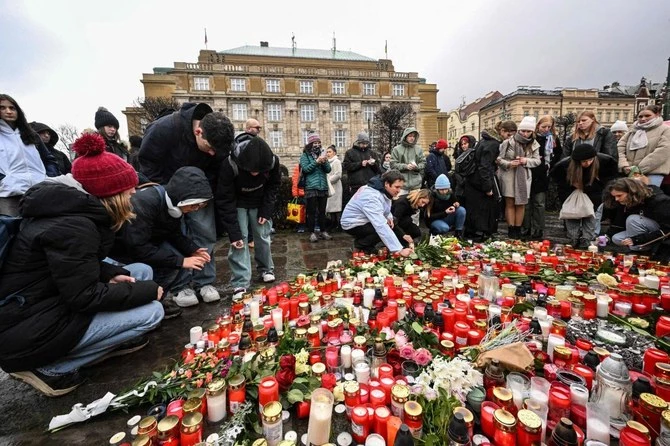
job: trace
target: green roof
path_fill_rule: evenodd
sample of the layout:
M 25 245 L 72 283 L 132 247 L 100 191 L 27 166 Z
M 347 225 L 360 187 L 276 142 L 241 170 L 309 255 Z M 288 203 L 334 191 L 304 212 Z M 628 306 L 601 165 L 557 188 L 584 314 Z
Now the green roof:
M 154 74 L 166 74 L 174 70 L 174 68 L 166 67 L 154 67 L 153 70 Z
M 349 51 L 339 51 L 297 48 L 294 50 L 290 48 L 252 46 L 249 45 L 217 52 L 220 54 L 229 55 L 244 55 L 257 56 L 280 57 L 288 57 L 318 59 L 339 60 L 352 61 L 377 61 L 375 59 Z

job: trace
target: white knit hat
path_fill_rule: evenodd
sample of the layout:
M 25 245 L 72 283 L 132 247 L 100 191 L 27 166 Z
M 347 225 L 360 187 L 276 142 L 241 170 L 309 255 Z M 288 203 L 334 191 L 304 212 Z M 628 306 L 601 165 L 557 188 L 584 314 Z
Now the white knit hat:
M 628 132 L 628 127 L 626 121 L 621 120 L 617 120 L 612 126 L 609 130 L 613 132 L 618 131 Z
M 536 118 L 533 116 L 524 116 L 518 127 L 518 131 L 526 130 L 535 132 L 536 128 Z

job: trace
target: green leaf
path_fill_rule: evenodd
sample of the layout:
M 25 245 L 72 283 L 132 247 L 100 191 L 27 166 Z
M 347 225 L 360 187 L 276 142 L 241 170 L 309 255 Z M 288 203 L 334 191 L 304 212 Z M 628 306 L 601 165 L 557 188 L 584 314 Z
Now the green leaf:
M 163 374 L 159 372 L 155 371 L 154 370 L 153 375 L 156 379 L 162 380 L 163 376 Z
M 424 442 L 425 446 L 431 446 L 438 445 L 440 444 L 440 440 L 437 435 L 433 434 L 428 434 L 425 438 Z
M 304 401 L 304 396 L 303 392 L 297 389 L 291 389 L 287 394 L 287 399 L 290 404 L 295 404 L 293 403 Z
M 247 390 L 247 392 L 251 398 L 256 399 L 258 399 L 258 388 L 256 387 L 248 387 Z
M 413 322 L 412 324 L 412 328 L 417 334 L 421 335 L 423 332 L 423 327 L 417 322 Z

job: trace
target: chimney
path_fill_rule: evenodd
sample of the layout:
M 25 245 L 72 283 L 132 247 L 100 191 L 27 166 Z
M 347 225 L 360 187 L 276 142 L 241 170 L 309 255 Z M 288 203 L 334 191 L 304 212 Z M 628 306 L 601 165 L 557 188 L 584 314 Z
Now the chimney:
M 269 45 L 267 41 L 260 41 L 260 47 L 269 47 Z

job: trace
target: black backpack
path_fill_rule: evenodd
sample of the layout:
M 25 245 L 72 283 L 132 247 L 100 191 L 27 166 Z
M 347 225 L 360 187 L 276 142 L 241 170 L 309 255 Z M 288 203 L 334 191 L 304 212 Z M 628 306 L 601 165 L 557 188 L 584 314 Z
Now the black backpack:
M 468 149 L 464 152 L 456 159 L 455 164 L 455 173 L 464 178 L 468 177 L 475 173 L 477 167 L 476 152 L 476 146 Z

